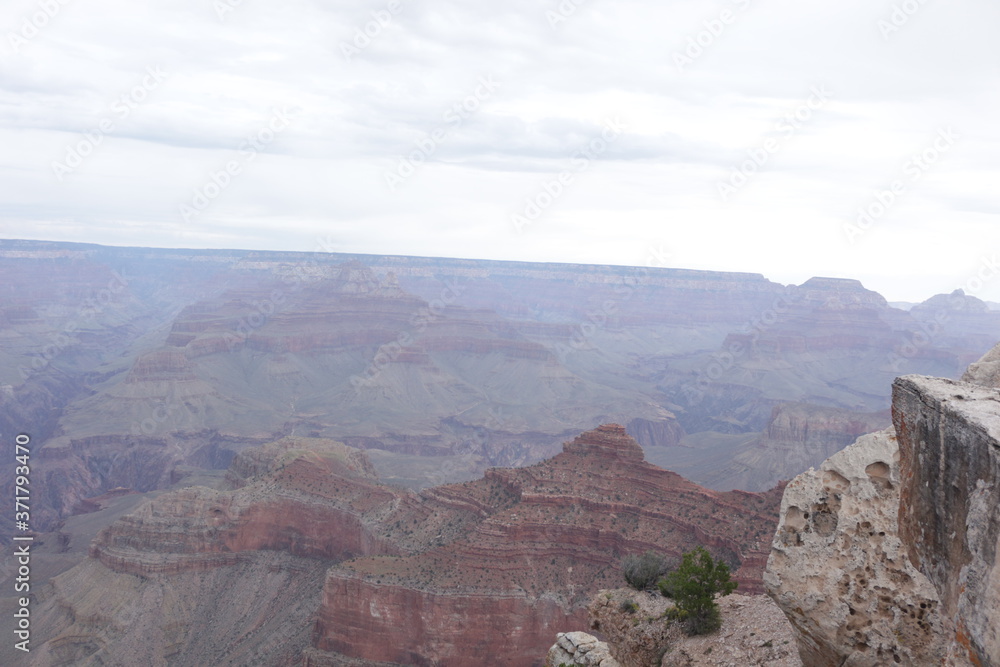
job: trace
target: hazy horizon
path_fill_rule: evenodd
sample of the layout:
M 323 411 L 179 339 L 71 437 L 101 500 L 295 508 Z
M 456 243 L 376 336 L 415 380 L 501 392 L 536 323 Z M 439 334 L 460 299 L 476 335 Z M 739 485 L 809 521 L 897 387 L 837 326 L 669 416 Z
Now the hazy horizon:
M 1000 106 L 1000 46 L 991 31 L 1000 21 L 1000 6 L 982 0 L 824 3 L 817 0 L 684 0 L 664 6 L 647 1 L 543 0 L 480 6 L 454 1 L 370 0 L 364 3 L 293 1 L 277 6 L 234 0 L 171 0 L 151 6 L 99 0 L 86 4 L 14 0 L 0 23 L 0 141 L 0 236 L 115 245 L 293 250 L 629 265 L 761 273 L 778 282 L 796 285 L 815 275 L 855 279 L 893 300 L 917 301 L 960 288 L 982 299 L 1000 301 L 1000 211 L 993 196 L 1000 137 L 992 112 Z
M 374 257 L 394 256 L 427 259 L 475 261 L 488 261 L 541 264 L 546 263 L 588 266 L 613 266 L 629 268 L 728 272 L 762 276 L 769 281 L 787 286 L 799 286 L 813 278 L 840 278 L 848 280 L 858 280 L 865 288 L 880 294 L 890 303 L 899 303 L 918 304 L 943 292 L 928 295 L 918 300 L 897 299 L 865 284 L 863 280 L 846 276 L 811 275 L 797 282 L 784 282 L 776 280 L 762 271 L 730 271 L 723 269 L 690 269 L 666 265 L 647 264 L 646 265 L 564 261 L 555 260 L 548 262 L 525 260 L 494 259 L 482 257 L 466 257 L 435 255 L 421 255 L 401 253 L 391 253 L 306 250 L 278 250 L 263 248 L 248 248 L 226 247 L 213 248 L 197 247 L 178 247 L 123 245 L 69 241 L 59 241 L 48 239 L 4 238 L 0 242 L 79 243 L 83 245 L 96 245 L 101 247 L 135 249 L 181 251 L 258 252 L 287 252 L 308 254 L 313 253 L 321 253 L 355 255 L 366 255 Z

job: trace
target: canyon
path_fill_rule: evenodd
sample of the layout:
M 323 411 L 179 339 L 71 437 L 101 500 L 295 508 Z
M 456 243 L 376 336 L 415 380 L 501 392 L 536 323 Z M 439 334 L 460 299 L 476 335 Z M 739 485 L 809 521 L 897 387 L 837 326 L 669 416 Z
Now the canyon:
M 821 461 L 889 407 L 891 379 L 906 372 L 955 378 L 990 346 L 1000 315 L 975 298 L 956 291 L 903 311 L 853 280 L 814 278 L 798 286 L 781 285 L 754 274 L 671 269 L 317 253 L 171 250 L 0 240 L 0 341 L 0 428 L 5 433 L 30 432 L 45 459 L 35 520 L 39 530 L 55 529 L 84 500 L 120 486 L 144 493 L 171 488 L 194 470 L 222 472 L 240 450 L 290 435 L 330 438 L 369 451 L 382 480 L 416 489 L 475 478 L 490 466 L 522 466 L 553 456 L 577 432 L 609 422 L 625 424 L 654 461 L 712 488 L 762 491 Z
M 473 661 L 512 665 L 540 664 L 558 627 L 586 620 L 586 606 L 599 587 L 621 585 L 620 559 L 652 548 L 672 558 L 700 544 L 731 563 L 742 590 L 761 593 L 763 570 L 782 488 L 764 494 L 711 491 L 645 462 L 641 446 L 619 425 L 603 425 L 564 444 L 560 455 L 525 468 L 492 468 L 480 479 L 415 492 L 379 483 L 365 452 L 325 439 L 288 437 L 235 456 L 226 477 L 227 492 L 195 486 L 164 494 L 117 519 L 94 538 L 86 561 L 52 578 L 33 613 L 42 633 L 34 664 L 195 664 L 205 660 L 237 663 L 332 665 L 355 659 L 365 664 L 463 665 Z M 265 645 L 260 636 L 276 632 L 283 640 Z
M 901 311 L 853 279 L 813 278 L 799 285 L 781 285 L 756 274 L 672 269 L 318 253 L 168 250 L 0 239 L 0 435 L 31 434 L 36 600 L 46 628 L 38 664 L 98 663 L 120 653 L 144 664 L 245 660 L 259 653 L 268 664 L 458 664 L 458 654 L 487 660 L 499 647 L 480 635 L 494 620 L 519 648 L 505 653 L 515 665 L 540 661 L 557 633 L 584 622 L 591 593 L 618 585 L 620 557 L 652 548 L 672 556 L 701 543 L 736 566 L 742 593 L 760 593 L 783 482 L 822 462 L 863 434 L 890 426 L 893 380 L 907 373 L 956 379 L 993 344 L 1000 313 L 958 290 Z M 0 517 L 0 586 L 12 590 L 11 517 Z M 13 495 L 14 464 L 0 460 L 0 487 Z M 184 618 L 212 619 L 205 635 Z M 996 375 L 996 358 L 983 358 L 978 369 Z M 949 610 L 969 608 L 951 592 Z

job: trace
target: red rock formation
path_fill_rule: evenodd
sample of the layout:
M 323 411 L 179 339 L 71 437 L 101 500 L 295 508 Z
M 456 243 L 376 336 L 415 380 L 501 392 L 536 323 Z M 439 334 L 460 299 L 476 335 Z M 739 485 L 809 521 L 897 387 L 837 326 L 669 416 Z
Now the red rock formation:
M 195 380 L 191 364 L 182 351 L 175 348 L 164 348 L 144 355 L 137 359 L 131 370 L 126 378 L 125 382 L 131 384 L 143 382 L 179 382 Z
M 618 562 L 623 555 L 653 548 L 673 557 L 701 543 L 737 566 L 735 575 L 745 592 L 759 591 L 767 538 L 773 530 L 778 494 L 715 493 L 644 462 L 641 447 L 619 425 L 606 425 L 575 438 L 557 457 L 524 469 L 492 469 L 479 481 L 437 487 L 418 494 L 378 484 L 366 455 L 335 442 L 309 438 L 287 438 L 237 455 L 227 477 L 237 489 L 226 493 L 196 486 L 164 495 L 115 522 L 95 539 L 87 566 L 120 576 L 138 575 L 142 587 L 163 588 L 172 577 L 185 582 L 193 575 L 205 575 L 209 581 L 233 581 L 232 573 L 263 567 L 271 552 L 309 561 L 343 561 L 328 572 L 313 634 L 313 648 L 304 653 L 305 665 L 332 665 L 349 658 L 419 665 L 528 665 L 540 660 L 556 631 L 586 622 L 586 604 L 598 587 L 621 584 Z M 80 658 L 102 646 L 101 659 L 129 661 L 113 651 L 120 629 L 74 626 L 74 618 L 87 618 L 93 598 L 68 591 L 39 614 L 57 614 L 65 628 L 61 646 Z M 211 633 L 214 618 L 175 620 L 156 609 L 158 623 L 196 624 Z M 122 615 L 153 614 L 153 610 L 130 609 L 128 600 L 113 602 Z M 225 599 L 226 589 L 212 590 L 204 594 Z
M 236 492 L 220 492 L 202 487 L 191 487 L 160 497 L 105 529 L 91 547 L 91 555 L 115 571 L 136 574 L 198 570 L 239 562 L 240 554 L 263 550 L 283 550 L 297 556 L 334 560 L 367 554 L 398 553 L 398 549 L 367 525 L 365 514 L 396 501 L 397 493 L 376 483 L 371 465 L 363 456 L 337 443 L 321 440 L 288 438 L 238 458 L 232 474 L 242 485 Z M 267 489 L 251 481 L 267 474 Z
M 735 576 L 745 592 L 758 592 L 780 490 L 767 494 L 711 492 L 643 461 L 642 449 L 617 425 L 606 425 L 577 437 L 557 457 L 525 469 L 491 469 L 482 481 L 439 488 L 454 498 L 473 496 L 508 499 L 506 509 L 490 511 L 467 535 L 415 555 L 357 559 L 330 570 L 315 632 L 317 651 L 335 652 L 369 660 L 446 666 L 495 661 L 503 654 L 506 665 L 527 665 L 543 654 L 556 630 L 584 622 L 587 599 L 601 586 L 620 584 L 619 561 L 624 554 L 654 549 L 675 557 L 697 545 L 705 545 L 737 565 Z M 309 664 L 322 665 L 333 659 L 315 652 Z M 501 601 L 495 615 L 487 602 L 491 597 Z

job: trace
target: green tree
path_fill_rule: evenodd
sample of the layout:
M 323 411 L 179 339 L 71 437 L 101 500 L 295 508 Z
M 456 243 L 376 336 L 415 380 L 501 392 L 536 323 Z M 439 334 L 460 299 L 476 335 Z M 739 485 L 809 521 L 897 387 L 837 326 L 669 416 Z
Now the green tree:
M 738 583 L 730 580 L 729 566 L 721 560 L 715 560 L 705 548 L 700 546 L 684 555 L 681 564 L 678 568 L 659 580 L 658 585 L 663 595 L 674 599 L 676 605 L 670 612 L 670 618 L 684 621 L 688 634 L 694 635 L 707 634 L 713 632 L 721 627 L 721 617 L 718 606 L 715 601 L 716 594 L 728 595 L 737 588 Z

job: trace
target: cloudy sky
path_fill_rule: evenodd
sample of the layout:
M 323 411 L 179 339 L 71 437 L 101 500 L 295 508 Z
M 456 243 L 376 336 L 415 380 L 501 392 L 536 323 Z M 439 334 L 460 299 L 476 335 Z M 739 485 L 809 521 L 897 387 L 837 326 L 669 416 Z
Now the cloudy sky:
M 1000 126 L 995 122 L 1000 104 L 1000 5 L 990 0 L 617 0 L 508 0 L 496 3 L 444 0 L 152 0 L 6 0 L 0 25 L 0 236 L 143 246 L 333 251 L 658 266 L 759 272 L 780 283 L 799 283 L 814 275 L 855 277 L 892 300 L 918 300 L 960 287 L 983 298 L 1000 301 Z

